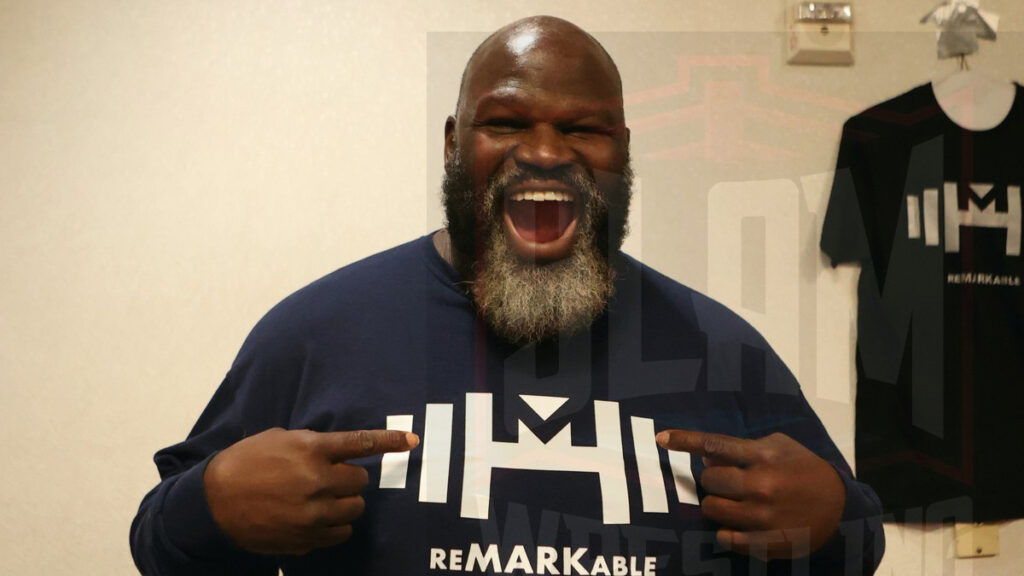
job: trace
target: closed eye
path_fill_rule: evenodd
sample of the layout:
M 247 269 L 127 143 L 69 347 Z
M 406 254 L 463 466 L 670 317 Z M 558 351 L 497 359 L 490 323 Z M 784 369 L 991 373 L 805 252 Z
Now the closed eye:
M 573 124 L 562 128 L 563 133 L 581 135 L 607 135 L 613 132 L 609 129 L 601 126 L 586 124 Z
M 501 134 L 514 133 L 525 129 L 529 126 L 526 122 L 512 118 L 493 118 L 485 121 L 481 123 L 485 128 L 492 132 Z

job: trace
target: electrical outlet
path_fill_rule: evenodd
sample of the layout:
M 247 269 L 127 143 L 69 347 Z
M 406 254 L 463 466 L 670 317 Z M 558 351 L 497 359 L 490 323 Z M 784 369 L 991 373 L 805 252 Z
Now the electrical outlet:
M 973 523 L 955 524 L 956 554 L 958 558 L 973 558 L 998 555 L 999 551 L 999 526 L 995 524 Z

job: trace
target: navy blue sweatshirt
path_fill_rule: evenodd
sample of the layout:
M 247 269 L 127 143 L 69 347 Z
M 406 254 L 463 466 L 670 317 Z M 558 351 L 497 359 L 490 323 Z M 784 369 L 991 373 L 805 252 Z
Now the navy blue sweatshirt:
M 148 575 L 263 574 L 325 575 L 570 574 L 737 574 L 766 573 L 860 574 L 874 571 L 884 547 L 878 499 L 868 486 L 858 483 L 784 364 L 755 330 L 723 306 L 625 256 L 617 259 L 616 291 L 605 314 L 583 333 L 521 348 L 499 340 L 479 318 L 455 271 L 438 255 L 427 236 L 337 270 L 290 296 L 274 308 L 253 329 L 224 380 L 186 440 L 155 454 L 161 481 L 144 499 L 131 529 L 132 553 L 141 572 Z M 403 428 L 420 434 L 423 443 L 411 453 L 355 460 L 369 471 L 365 513 L 355 524 L 352 540 L 299 557 L 254 555 L 240 550 L 215 524 L 204 496 L 202 475 L 212 455 L 241 439 L 272 427 L 326 431 Z M 667 428 L 693 429 L 749 438 L 784 432 L 833 464 L 846 486 L 846 505 L 840 530 L 820 551 L 801 561 L 763 563 L 725 551 L 715 544 L 715 526 L 699 512 L 701 459 L 657 448 L 653 435 Z

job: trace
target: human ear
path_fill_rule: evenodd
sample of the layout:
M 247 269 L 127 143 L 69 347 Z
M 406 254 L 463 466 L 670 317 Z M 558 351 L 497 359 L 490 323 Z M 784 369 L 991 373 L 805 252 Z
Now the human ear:
M 448 116 L 445 123 L 444 148 L 444 160 L 446 168 L 449 165 L 453 158 L 455 150 L 455 132 L 456 118 L 453 116 Z

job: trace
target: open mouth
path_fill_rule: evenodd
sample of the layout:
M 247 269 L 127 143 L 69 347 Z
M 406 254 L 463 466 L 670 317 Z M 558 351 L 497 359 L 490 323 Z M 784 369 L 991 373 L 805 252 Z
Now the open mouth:
M 504 205 L 504 218 L 506 230 L 513 246 L 521 256 L 543 260 L 552 260 L 564 257 L 572 246 L 581 204 L 578 193 L 562 185 L 553 186 L 534 183 L 527 183 L 515 187 L 506 197 Z

